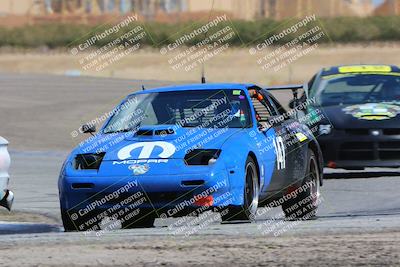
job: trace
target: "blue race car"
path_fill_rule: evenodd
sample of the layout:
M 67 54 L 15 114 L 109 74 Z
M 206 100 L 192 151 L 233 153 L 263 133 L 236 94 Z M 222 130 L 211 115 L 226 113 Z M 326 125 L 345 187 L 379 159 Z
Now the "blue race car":
M 82 125 L 82 132 L 93 135 L 73 150 L 64 163 L 59 176 L 59 192 L 62 220 L 66 231 L 103 229 L 104 221 L 121 223 L 123 227 L 152 227 L 156 218 L 176 217 L 186 215 L 196 215 L 210 209 L 221 213 L 222 221 L 251 221 L 256 217 L 258 207 L 266 206 L 273 207 L 281 205 L 286 216 L 292 219 L 306 219 L 314 217 L 319 203 L 319 189 L 323 182 L 322 170 L 323 162 L 319 145 L 308 127 L 297 120 L 295 115 L 291 116 L 267 90 L 251 84 L 193 84 L 139 91 L 128 96 L 111 113 L 98 133 L 93 125 Z

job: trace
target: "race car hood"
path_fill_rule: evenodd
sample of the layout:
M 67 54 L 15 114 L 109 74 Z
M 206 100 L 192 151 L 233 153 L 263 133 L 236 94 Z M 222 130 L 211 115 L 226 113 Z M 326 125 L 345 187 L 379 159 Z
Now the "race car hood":
M 109 134 L 98 134 L 94 137 L 87 140 L 72 153 L 75 154 L 83 154 L 105 152 L 104 160 L 160 159 L 183 159 L 188 151 L 199 148 L 208 149 L 220 149 L 224 142 L 231 136 L 241 130 L 236 128 L 183 128 L 172 125 L 163 125 L 161 126 L 143 126 L 137 132 L 133 132 Z
M 330 123 L 333 127 L 338 129 L 371 128 L 399 128 L 400 122 L 400 105 L 381 103 L 365 103 L 367 104 L 345 105 L 328 106 L 320 108 L 324 116 L 323 123 Z

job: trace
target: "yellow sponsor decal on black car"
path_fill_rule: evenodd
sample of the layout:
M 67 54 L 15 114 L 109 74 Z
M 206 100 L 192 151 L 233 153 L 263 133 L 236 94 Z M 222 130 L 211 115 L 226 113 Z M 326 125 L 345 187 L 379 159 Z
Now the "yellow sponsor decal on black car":
M 383 65 L 356 65 L 354 66 L 343 66 L 338 68 L 339 73 L 366 73 L 375 72 L 373 73 L 379 72 L 383 72 L 388 73 L 386 72 L 391 72 L 392 70 L 391 66 Z
M 378 103 L 368 103 L 366 104 L 354 105 L 344 108 L 343 111 L 351 115 L 356 118 L 364 120 L 384 120 L 393 118 L 397 116 L 400 112 L 400 106 L 392 104 Z

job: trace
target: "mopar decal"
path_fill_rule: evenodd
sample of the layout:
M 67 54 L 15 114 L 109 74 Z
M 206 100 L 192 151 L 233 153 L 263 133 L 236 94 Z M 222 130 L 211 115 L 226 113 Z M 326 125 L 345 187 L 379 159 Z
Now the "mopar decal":
M 375 103 L 369 103 L 367 104 L 355 105 L 344 108 L 343 110 L 346 114 L 350 114 L 356 118 L 364 120 L 384 120 L 393 118 L 397 116 L 400 112 L 400 106 L 391 104 Z
M 168 159 L 152 159 L 144 160 L 140 159 L 142 160 L 127 160 L 117 161 L 113 161 L 113 165 L 126 165 L 146 163 L 167 163 L 168 161 Z
M 157 157 L 165 159 L 170 157 L 175 153 L 176 149 L 176 147 L 172 144 L 167 142 L 161 141 L 156 141 L 154 142 L 140 142 L 136 143 L 126 146 L 119 151 L 117 155 L 120 160 L 125 160 L 131 157 L 131 152 L 137 149 L 141 149 L 141 151 L 138 157 L 138 159 L 149 159 L 155 147 L 160 147 L 163 151 L 157 155 L 153 155 L 156 159 Z

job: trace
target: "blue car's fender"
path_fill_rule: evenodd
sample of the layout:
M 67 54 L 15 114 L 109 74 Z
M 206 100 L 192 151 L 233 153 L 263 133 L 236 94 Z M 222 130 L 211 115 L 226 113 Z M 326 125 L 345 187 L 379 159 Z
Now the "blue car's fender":
M 226 167 L 229 179 L 230 188 L 234 198 L 232 205 L 242 205 L 245 185 L 245 165 L 248 157 L 251 157 L 255 162 L 258 169 L 258 173 L 260 193 L 264 193 L 270 182 L 275 168 L 276 156 L 273 147 L 273 141 L 275 137 L 275 132 L 273 128 L 269 129 L 266 133 L 261 133 L 256 129 L 250 128 L 248 129 L 242 129 L 228 138 L 222 146 L 222 151 L 220 157 Z M 263 149 L 269 145 L 270 149 Z

